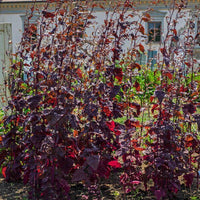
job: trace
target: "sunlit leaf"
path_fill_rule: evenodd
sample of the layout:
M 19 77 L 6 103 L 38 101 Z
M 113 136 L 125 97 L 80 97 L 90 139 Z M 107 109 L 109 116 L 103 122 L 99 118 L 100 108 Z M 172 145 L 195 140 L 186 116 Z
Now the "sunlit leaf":
M 81 78 L 83 77 L 82 72 L 80 68 L 79 67 L 76 71 L 76 72 L 80 79 Z
M 5 179 L 6 177 L 6 173 L 7 167 L 3 167 L 2 170 L 2 174 Z
M 44 11 L 42 11 L 43 16 L 46 18 L 52 18 L 56 15 L 55 14 L 50 12 Z
M 138 81 L 136 81 L 134 85 L 134 86 L 136 89 L 136 91 L 140 91 L 140 85 Z
M 173 78 L 173 76 L 170 72 L 166 72 L 165 74 L 171 81 Z
M 145 51 L 145 49 L 143 45 L 141 44 L 139 44 L 139 50 L 144 53 Z
M 158 107 L 159 105 L 158 104 L 154 104 L 151 109 L 151 112 L 154 113 L 154 112 Z
M 111 122 L 106 122 L 106 124 L 110 130 L 110 131 L 114 131 L 115 126 L 115 122 L 113 121 L 109 121 Z
M 108 161 L 108 165 L 112 166 L 114 168 L 121 168 L 121 164 L 117 161 L 119 160 L 114 160 L 109 162 Z
M 75 137 L 79 136 L 78 135 L 78 131 L 76 130 L 74 130 L 73 135 Z
M 153 96 L 150 97 L 150 102 L 152 102 L 153 101 L 155 97 Z
M 139 27 L 139 31 L 143 34 L 145 34 L 145 30 L 143 26 L 140 24 Z

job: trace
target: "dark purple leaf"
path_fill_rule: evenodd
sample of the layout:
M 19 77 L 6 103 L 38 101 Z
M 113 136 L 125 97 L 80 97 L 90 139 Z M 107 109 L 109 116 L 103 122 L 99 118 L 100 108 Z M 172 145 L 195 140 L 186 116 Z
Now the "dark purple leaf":
M 97 169 L 99 165 L 100 160 L 100 156 L 98 155 L 90 155 L 89 158 L 88 156 L 86 160 L 88 165 L 95 170 L 97 170 Z
M 30 139 L 32 143 L 35 147 L 40 148 L 41 143 L 42 141 L 45 137 L 45 135 L 38 134 L 34 134 Z
M 107 86 L 103 83 L 100 83 L 98 89 L 100 92 L 104 92 L 106 87 Z
M 37 95 L 35 96 L 29 97 L 27 101 L 29 105 L 30 109 L 32 109 L 32 110 L 36 108 L 40 102 L 42 98 L 42 96 L 41 95 Z
M 154 193 L 157 199 L 157 200 L 161 200 L 163 196 L 164 197 L 166 195 L 164 190 L 156 190 Z
M 84 113 L 88 115 L 88 119 L 92 119 L 93 117 L 97 116 L 98 112 L 98 106 L 94 104 L 88 104 L 85 106 Z
M 59 157 L 63 158 L 64 160 L 65 152 L 62 148 L 58 147 L 57 147 L 55 148 L 54 149 L 54 153 Z
M 196 107 L 191 103 L 189 104 L 184 104 L 182 108 L 182 109 L 185 114 L 189 114 L 187 113 L 192 114 L 196 112 Z
M 30 170 L 28 169 L 26 169 L 23 176 L 23 180 L 24 184 L 27 184 L 30 179 L 29 178 L 30 174 Z
M 73 182 L 85 180 L 87 179 L 87 175 L 84 171 L 83 169 L 79 169 L 75 171 L 73 175 L 72 180 Z
M 119 92 L 120 90 L 120 86 L 117 85 L 113 87 L 110 93 L 110 99 L 114 98 Z
M 121 82 L 123 77 L 123 73 L 122 68 L 115 68 L 114 71 L 115 78 L 120 82 Z
M 160 90 L 156 90 L 158 91 L 155 91 L 155 95 L 158 99 L 161 104 L 165 96 L 165 92 Z
M 44 115 L 47 120 L 50 127 L 55 127 L 55 126 L 62 117 L 63 115 L 62 114 L 58 114 L 55 110 L 51 111 L 45 113 L 45 110 L 44 112 L 45 114 Z
M 62 179 L 58 179 L 58 181 L 61 186 L 65 192 L 65 193 L 67 196 L 70 190 L 70 187 L 67 181 L 66 180 L 61 178 Z
M 188 173 L 190 174 L 186 174 L 183 176 L 185 180 L 187 188 L 188 187 L 190 187 L 192 185 L 194 176 L 194 173 Z
M 0 167 L 3 162 L 4 162 L 7 155 L 7 151 L 6 150 L 2 150 L 0 153 Z
M 60 158 L 62 157 L 58 158 L 58 161 L 59 165 L 64 172 L 64 173 L 68 174 L 71 169 L 72 169 L 74 161 L 70 158 Z
M 71 127 L 74 129 L 77 129 L 78 127 L 78 120 L 76 116 L 74 115 L 70 115 L 69 119 Z
M 119 104 L 118 106 L 118 104 L 114 102 L 113 105 L 113 117 L 116 118 L 122 117 L 123 115 L 122 110 L 122 106 L 121 108 Z

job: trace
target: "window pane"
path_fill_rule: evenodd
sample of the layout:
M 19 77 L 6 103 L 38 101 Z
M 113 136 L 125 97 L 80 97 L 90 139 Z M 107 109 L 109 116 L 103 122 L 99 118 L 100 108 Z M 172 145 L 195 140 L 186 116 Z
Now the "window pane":
M 161 22 L 156 22 L 155 25 L 156 30 L 157 29 L 161 29 Z
M 155 40 L 157 42 L 161 41 L 161 32 L 159 28 L 157 31 L 156 29 Z
M 153 22 L 149 22 L 148 25 L 149 30 L 150 29 L 154 29 L 154 23 Z
M 148 60 L 147 58 L 148 63 L 150 66 L 151 70 L 153 70 L 155 66 L 156 62 L 157 52 L 158 51 L 148 50 Z
M 153 41 L 156 42 L 160 42 L 161 40 L 161 22 L 149 22 L 148 25 L 148 40 L 149 42 Z
M 146 55 L 144 53 L 140 53 L 137 57 L 136 62 L 140 64 L 141 65 L 145 65 L 146 63 Z
M 200 33 L 200 21 L 197 21 L 197 33 L 196 34 Z M 200 35 L 198 35 L 197 38 L 197 44 L 200 44 Z
M 150 29 L 149 32 L 149 41 L 154 41 L 154 29 Z
M 160 42 L 161 40 L 160 35 L 157 35 L 155 39 L 156 42 Z
M 200 21 L 198 21 L 197 24 L 197 29 L 199 33 L 200 31 Z

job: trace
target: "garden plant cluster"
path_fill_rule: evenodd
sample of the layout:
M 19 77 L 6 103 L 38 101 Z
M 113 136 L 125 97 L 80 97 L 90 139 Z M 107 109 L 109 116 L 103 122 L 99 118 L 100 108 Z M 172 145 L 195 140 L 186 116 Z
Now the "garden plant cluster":
M 28 11 L 26 24 L 24 33 L 9 74 L 9 82 L 10 98 L 3 118 L 0 145 L 0 162 L 2 173 L 7 181 L 16 181 L 21 180 L 29 186 L 29 199 L 70 199 L 70 183 L 82 183 L 89 192 L 89 199 L 102 199 L 99 190 L 99 185 L 102 180 L 108 180 L 113 173 L 119 176 L 119 184 L 122 188 L 124 200 L 126 195 L 142 185 L 144 190 L 152 192 L 157 200 L 166 199 L 174 199 L 177 192 L 181 190 L 180 176 L 185 180 L 185 186 L 190 187 L 194 182 L 198 189 L 199 184 L 200 152 L 200 135 L 199 94 L 200 90 L 199 69 L 196 65 L 198 61 L 194 58 L 193 51 L 198 37 L 194 33 L 193 18 L 188 20 L 186 29 L 179 33 L 176 28 L 179 19 L 183 17 L 185 4 L 181 3 L 174 3 L 167 18 L 167 32 L 159 50 L 159 58 L 153 71 L 148 65 L 139 65 L 138 58 L 147 51 L 141 41 L 146 37 L 144 23 L 151 20 L 150 8 L 141 14 L 136 8 L 134 1 L 117 1 L 109 6 L 100 5 L 93 2 L 76 2 L 49 0 L 42 10 L 34 6 Z M 97 8 L 105 11 L 105 18 L 103 24 L 98 27 L 95 23 L 95 14 L 93 10 Z M 29 22 L 35 13 L 39 14 L 37 26 Z M 122 45 L 128 41 L 129 47 L 125 53 Z M 87 30 L 91 30 L 96 27 L 92 34 L 87 35 Z M 49 5 L 54 4 L 54 11 Z

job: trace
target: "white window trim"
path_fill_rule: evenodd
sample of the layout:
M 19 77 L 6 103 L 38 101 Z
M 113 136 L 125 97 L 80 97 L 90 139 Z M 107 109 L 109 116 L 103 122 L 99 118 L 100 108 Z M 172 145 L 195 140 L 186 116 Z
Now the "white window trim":
M 30 23 L 33 24 L 37 24 L 37 21 L 39 17 L 39 15 L 32 15 L 34 16 L 30 19 L 29 20 Z M 24 28 L 25 22 L 26 18 L 27 20 L 27 15 L 21 15 L 20 18 L 21 16 L 22 24 L 22 28 L 24 32 L 24 30 L 25 26 Z
M 198 32 L 197 28 L 198 24 L 198 20 L 200 23 L 200 17 L 199 17 L 195 19 L 195 38 Z M 200 48 L 200 44 L 195 44 L 195 47 L 193 48 L 199 49 Z M 200 29 L 199 32 L 200 34 Z M 200 38 L 200 35 L 199 36 Z
M 151 18 L 151 20 L 149 22 L 161 22 L 161 41 L 159 42 L 152 42 L 154 41 L 150 42 L 148 40 L 148 35 L 147 38 L 146 44 L 150 44 L 148 43 L 154 44 L 158 44 L 163 41 L 163 39 L 162 35 L 164 31 L 164 19 L 167 13 L 168 12 L 163 12 L 154 10 L 154 11 L 147 12 L 150 14 Z M 146 34 L 148 34 L 148 21 L 147 23 L 146 21 L 145 26 Z

